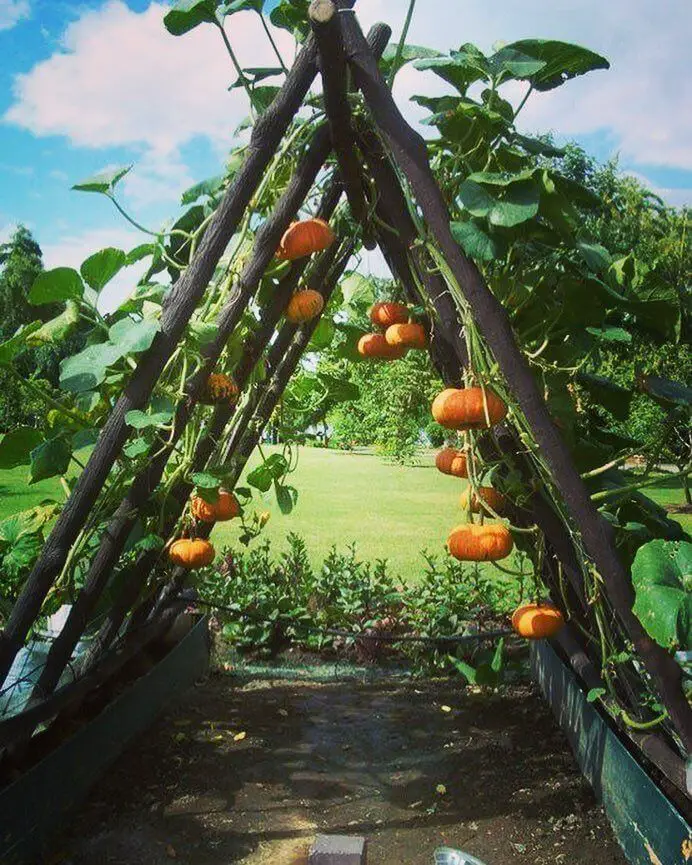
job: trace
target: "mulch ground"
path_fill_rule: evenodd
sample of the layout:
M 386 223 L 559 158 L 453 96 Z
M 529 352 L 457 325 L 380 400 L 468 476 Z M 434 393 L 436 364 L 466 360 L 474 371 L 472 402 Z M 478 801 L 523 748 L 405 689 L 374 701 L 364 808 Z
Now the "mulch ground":
M 51 861 L 79 865 L 172 865 L 225 865 L 229 863 L 297 865 L 306 862 L 306 852 L 315 833 L 365 835 L 369 841 L 369 865 L 432 865 L 434 849 L 441 844 L 461 848 L 491 865 L 622 865 L 626 862 L 566 743 L 544 703 L 530 685 L 513 686 L 494 693 L 461 688 L 455 683 L 360 684 L 351 680 L 326 684 L 255 681 L 244 685 L 228 676 L 216 675 L 191 691 L 118 761 L 56 847 Z

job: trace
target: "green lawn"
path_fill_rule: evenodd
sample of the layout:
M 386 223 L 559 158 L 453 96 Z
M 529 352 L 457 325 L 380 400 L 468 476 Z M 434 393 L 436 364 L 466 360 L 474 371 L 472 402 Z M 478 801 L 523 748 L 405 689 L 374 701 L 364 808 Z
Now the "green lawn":
M 319 564 L 333 543 L 341 547 L 356 541 L 359 557 L 370 560 L 387 557 L 393 572 L 409 580 L 415 580 L 424 565 L 420 552 L 423 548 L 441 555 L 449 530 L 462 518 L 457 501 L 464 482 L 435 471 L 432 453 L 425 453 L 417 467 L 401 467 L 387 463 L 375 454 L 349 453 L 301 447 L 297 470 L 290 478 L 299 491 L 298 505 L 292 514 L 285 516 L 279 511 L 273 492 L 256 497 L 256 509 L 270 511 L 271 517 L 264 534 L 280 548 L 288 531 L 296 532 L 305 538 L 313 561 Z M 0 472 L 0 517 L 35 505 L 45 498 L 64 499 L 64 493 L 58 479 L 51 479 L 28 487 L 26 467 Z M 663 505 L 683 503 L 683 494 L 679 481 L 669 480 L 645 492 Z M 239 533 L 236 522 L 218 525 L 212 538 L 218 550 L 235 542 Z M 688 532 L 692 532 L 692 515 L 674 515 Z M 255 455 L 251 467 L 260 459 Z

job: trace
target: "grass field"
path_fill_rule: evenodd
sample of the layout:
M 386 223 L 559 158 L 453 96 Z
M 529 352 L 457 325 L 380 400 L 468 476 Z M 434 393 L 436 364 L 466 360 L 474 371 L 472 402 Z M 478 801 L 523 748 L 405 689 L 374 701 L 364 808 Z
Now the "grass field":
M 272 513 L 264 534 L 280 548 L 288 532 L 297 532 L 306 540 L 313 562 L 319 563 L 334 543 L 341 547 L 356 541 L 359 557 L 365 559 L 388 558 L 393 572 L 415 582 L 424 565 L 419 551 L 423 549 L 442 554 L 449 529 L 461 519 L 458 498 L 463 482 L 435 471 L 432 453 L 424 453 L 417 467 L 401 467 L 387 463 L 377 455 L 301 448 L 297 470 L 289 481 L 299 489 L 298 505 L 292 514 L 285 516 L 279 511 L 273 492 L 257 497 L 255 508 Z M 35 505 L 46 498 L 64 499 L 64 493 L 58 479 L 52 479 L 30 486 L 26 484 L 27 468 L 0 472 L 0 518 Z M 647 493 L 662 505 L 682 504 L 683 494 L 679 481 L 667 480 Z M 213 539 L 218 550 L 236 542 L 239 532 L 236 523 L 225 523 L 216 528 Z M 674 515 L 688 532 L 692 532 L 692 515 Z M 255 455 L 251 467 L 260 459 Z

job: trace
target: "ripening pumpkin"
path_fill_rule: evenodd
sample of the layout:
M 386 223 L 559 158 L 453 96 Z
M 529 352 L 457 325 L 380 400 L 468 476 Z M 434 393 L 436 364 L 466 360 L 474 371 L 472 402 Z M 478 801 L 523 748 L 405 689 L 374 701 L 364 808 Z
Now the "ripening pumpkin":
M 319 292 L 312 289 L 305 289 L 294 293 L 290 300 L 285 312 L 285 317 L 289 322 L 297 324 L 311 320 L 320 314 L 324 306 L 324 298 Z
M 432 404 L 432 414 L 437 423 L 447 428 L 460 430 L 477 429 L 485 429 L 500 422 L 507 415 L 507 406 L 491 389 L 485 388 L 485 400 L 483 389 L 479 387 L 461 388 L 448 388 L 439 393 Z M 485 402 L 487 399 L 487 412 L 490 423 L 486 420 Z
M 407 348 L 418 349 L 425 349 L 427 344 L 427 335 L 423 326 L 417 323 L 400 323 L 389 326 L 385 333 L 385 337 L 389 345 L 396 346 L 403 346 Z
M 560 610 L 552 604 L 527 604 L 517 608 L 512 617 L 512 626 L 516 633 L 523 637 L 534 640 L 552 637 L 560 631 L 564 624 L 564 619 Z
M 444 448 L 437 453 L 435 463 L 437 469 L 442 473 L 461 478 L 468 478 L 467 465 L 467 457 L 464 452 L 451 448 Z
M 373 305 L 370 311 L 370 320 L 375 326 L 386 329 L 395 324 L 403 324 L 409 321 L 409 310 L 405 305 L 394 302 L 380 302 Z
M 401 346 L 392 346 L 387 342 L 384 334 L 380 333 L 374 333 L 362 336 L 359 341 L 357 349 L 359 354 L 364 357 L 385 360 L 393 360 L 402 358 L 406 353 L 407 349 Z
M 240 515 L 240 506 L 235 496 L 230 492 L 223 490 L 219 490 L 217 499 L 214 503 L 209 502 L 198 496 L 191 497 L 191 510 L 192 514 L 197 520 L 210 523 L 230 520 Z
M 212 373 L 208 378 L 199 401 L 204 404 L 209 405 L 224 403 L 234 404 L 237 400 L 239 393 L 238 388 L 232 378 L 224 374 L 218 373 Z
M 304 257 L 323 250 L 331 245 L 335 239 L 335 235 L 328 223 L 318 218 L 312 218 L 292 223 L 282 236 L 276 257 L 282 260 L 293 260 Z
M 506 502 L 505 497 L 492 487 L 482 486 L 477 489 L 479 490 L 471 495 L 471 511 L 475 513 L 488 512 L 487 508 L 483 505 L 488 505 L 494 512 L 501 515 L 504 510 Z M 467 511 L 469 507 L 469 497 L 473 489 L 470 486 L 462 492 L 459 502 L 460 506 L 463 510 Z
M 483 525 L 463 524 L 454 528 L 450 533 L 447 544 L 450 554 L 455 558 L 462 561 L 494 561 L 505 558 L 513 550 L 513 540 L 510 532 L 503 524 L 487 524 Z
M 201 539 L 196 539 L 182 538 L 173 542 L 169 548 L 168 553 L 169 559 L 172 563 L 188 570 L 200 568 L 212 563 L 215 557 L 215 549 L 209 541 Z

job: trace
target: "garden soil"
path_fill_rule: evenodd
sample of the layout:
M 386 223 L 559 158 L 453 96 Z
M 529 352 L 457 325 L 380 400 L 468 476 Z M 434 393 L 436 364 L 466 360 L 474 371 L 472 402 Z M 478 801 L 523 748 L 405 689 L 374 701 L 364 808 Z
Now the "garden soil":
M 544 703 L 530 685 L 517 685 L 495 692 L 460 688 L 458 681 L 361 684 L 350 680 L 325 684 L 256 681 L 242 684 L 231 676 L 215 675 L 196 687 L 123 755 L 93 792 L 91 800 L 71 824 L 69 834 L 56 843 L 50 862 L 74 865 L 229 865 L 305 865 L 307 851 L 315 833 L 365 835 L 369 843 L 368 865 L 432 865 L 434 848 L 443 844 L 463 849 L 491 865 L 624 865 L 625 860 L 566 743 Z

